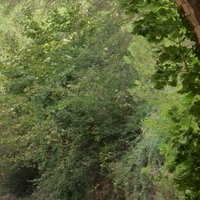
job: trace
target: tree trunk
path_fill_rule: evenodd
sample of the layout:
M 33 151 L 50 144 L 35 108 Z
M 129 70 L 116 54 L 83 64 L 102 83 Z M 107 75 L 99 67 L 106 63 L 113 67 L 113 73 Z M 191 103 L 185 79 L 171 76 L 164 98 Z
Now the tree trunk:
M 193 27 L 193 29 L 195 33 L 198 40 L 199 47 L 200 45 L 200 0 L 175 0 L 175 1 L 178 5 L 183 10 L 186 17 L 189 21 Z

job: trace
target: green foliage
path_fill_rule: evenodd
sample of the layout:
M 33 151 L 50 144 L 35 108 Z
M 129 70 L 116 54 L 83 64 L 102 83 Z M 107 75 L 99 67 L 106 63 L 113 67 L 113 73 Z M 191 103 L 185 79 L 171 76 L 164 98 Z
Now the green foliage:
M 153 84 L 150 79 L 150 76 L 154 73 L 155 59 L 155 53 L 151 52 L 151 45 L 143 38 L 135 35 L 129 47 L 130 55 L 125 57 L 126 62 L 135 66 L 138 78 L 134 83 L 138 86 L 128 90 L 136 101 L 139 96 L 148 103 L 145 108 L 148 114 L 143 120 L 143 124 L 142 133 L 140 139 L 132 146 L 130 151 L 115 165 L 115 189 L 126 195 L 126 199 L 149 199 L 153 198 L 162 199 L 170 199 L 168 200 L 176 199 L 177 196 L 181 198 L 181 194 L 177 193 L 172 179 L 173 175 L 169 173 L 165 166 L 165 153 L 163 149 L 169 136 L 167 132 L 171 122 L 167 114 L 170 106 L 180 106 L 180 101 L 183 97 L 179 94 L 176 94 L 176 90 L 170 87 L 164 88 L 166 90 L 158 91 L 153 88 Z M 139 45 L 141 41 L 144 46 Z
M 138 200 L 142 199 L 146 200 L 151 199 L 155 197 L 158 189 L 154 186 L 153 179 L 157 176 L 159 172 L 159 168 L 163 165 L 161 156 L 159 155 L 158 146 L 161 142 L 159 138 L 153 137 L 146 137 L 145 139 L 141 138 L 137 145 L 134 146 L 121 161 L 116 164 L 115 169 L 115 174 L 116 172 L 115 181 L 115 186 L 117 190 L 125 191 L 125 196 L 127 200 L 135 199 Z
M 200 195 L 198 186 L 199 184 L 199 159 L 197 159 L 199 150 L 199 106 L 199 47 L 195 44 L 196 40 L 192 32 L 190 26 L 186 20 L 181 10 L 179 10 L 173 1 L 166 0 L 160 1 L 128 1 L 124 0 L 120 1 L 124 9 L 130 13 L 133 14 L 136 19 L 133 29 L 133 34 L 143 35 L 147 40 L 155 45 L 155 50 L 158 55 L 156 70 L 153 76 L 156 89 L 161 89 L 167 86 L 177 87 L 180 93 L 185 95 L 179 97 L 181 104 L 169 107 L 165 113 L 165 117 L 168 122 L 166 135 L 167 135 L 169 139 L 165 146 L 164 151 L 166 154 L 167 164 L 170 170 L 173 174 L 176 185 L 180 191 L 184 192 L 185 196 L 185 199 L 198 199 Z
M 12 38 L 4 36 L 4 42 L 5 46 L 1 48 L 1 72 L 5 78 L 0 100 L 4 106 L 1 115 L 3 129 L 1 133 L 1 147 L 4 151 L 1 164 L 6 166 L 10 163 L 21 164 L 20 169 L 38 166 L 40 177 L 36 180 L 37 188 L 33 196 L 38 199 L 85 199 L 89 198 L 96 199 L 119 199 L 123 197 L 115 192 L 113 184 L 112 164 L 120 160 L 133 144 L 140 133 L 141 120 L 146 113 L 145 101 L 138 96 L 135 100 L 128 90 L 136 85 L 133 81 L 137 79 L 137 73 L 133 66 L 126 63 L 123 57 L 128 54 L 127 47 L 131 40 L 131 36 L 121 25 L 124 19 L 113 4 L 106 4 L 99 9 L 97 4 L 95 16 L 85 11 L 85 7 L 96 6 L 89 4 L 83 6 L 79 1 L 64 3 L 53 9 L 48 9 L 40 20 L 32 9 L 23 9 L 23 15 L 21 23 L 22 32 L 18 38 L 14 33 Z

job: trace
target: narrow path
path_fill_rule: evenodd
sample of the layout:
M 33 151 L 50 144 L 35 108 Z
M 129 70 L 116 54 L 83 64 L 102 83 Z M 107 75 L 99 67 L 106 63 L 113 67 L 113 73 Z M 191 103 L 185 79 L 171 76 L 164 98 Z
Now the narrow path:
M 29 200 L 31 199 L 25 198 L 17 198 L 10 195 L 4 195 L 6 196 L 2 196 L 1 195 L 0 200 Z

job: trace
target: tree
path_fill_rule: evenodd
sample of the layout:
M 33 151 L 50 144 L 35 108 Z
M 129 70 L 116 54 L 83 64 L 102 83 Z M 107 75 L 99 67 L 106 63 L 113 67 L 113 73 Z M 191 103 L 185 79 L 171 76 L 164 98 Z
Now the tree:
M 198 0 L 182 1 L 184 0 L 175 0 L 175 1 L 180 8 L 181 8 L 184 13 L 185 16 L 188 20 L 192 26 L 195 34 L 197 38 L 197 44 L 200 45 L 200 28 L 199 30 L 200 22 L 200 12 L 199 7 L 200 9 L 200 4 Z
M 12 40 L 5 38 L 5 46 L 1 50 L 6 57 L 1 56 L 1 71 L 5 78 L 4 87 L 4 92 L 1 96 L 5 111 L 1 113 L 3 130 L 1 134 L 1 142 L 8 148 L 2 159 L 5 164 L 16 163 L 16 166 L 38 169 L 40 177 L 35 177 L 37 185 L 35 196 L 39 199 L 90 199 L 123 199 L 113 188 L 113 173 L 112 164 L 119 160 L 135 141 L 140 133 L 140 125 L 141 119 L 145 114 L 145 102 L 139 98 L 135 102 L 128 89 L 133 87 L 137 74 L 132 65 L 128 65 L 123 59 L 124 55 L 128 54 L 127 48 L 131 38 L 130 34 L 122 27 L 125 17 L 117 11 L 117 7 L 107 3 L 101 5 L 99 10 L 99 3 L 87 4 L 77 1 L 71 1 L 46 11 L 43 18 L 38 19 L 32 10 L 24 8 L 24 16 L 21 26 L 23 31 L 20 36 L 24 39 L 22 44 L 13 34 Z M 88 12 L 88 7 L 96 12 Z
M 173 173 L 177 188 L 184 193 L 186 199 L 198 199 L 200 195 L 198 186 L 199 184 L 199 168 L 200 164 L 197 158 L 199 155 L 199 122 L 200 116 L 198 111 L 200 103 L 199 98 L 199 49 L 198 42 L 199 34 L 198 30 L 199 24 L 199 5 L 198 1 L 175 1 L 182 7 L 181 11 L 174 2 L 166 0 L 160 1 L 128 1 L 124 0 L 120 1 L 123 8 L 128 12 L 135 15 L 136 20 L 133 29 L 133 34 L 140 34 L 147 38 L 147 40 L 155 45 L 155 50 L 158 54 L 156 70 L 153 77 L 157 89 L 161 89 L 167 86 L 177 87 L 179 89 L 179 93 L 184 94 L 184 99 L 180 105 L 169 108 L 167 116 L 171 119 L 168 131 L 165 132 L 169 139 L 166 147 L 165 148 L 167 163 L 169 170 Z M 188 22 L 185 17 L 185 14 L 192 25 L 192 27 Z M 195 11 L 191 13 L 191 7 Z M 193 34 L 193 29 L 196 35 Z

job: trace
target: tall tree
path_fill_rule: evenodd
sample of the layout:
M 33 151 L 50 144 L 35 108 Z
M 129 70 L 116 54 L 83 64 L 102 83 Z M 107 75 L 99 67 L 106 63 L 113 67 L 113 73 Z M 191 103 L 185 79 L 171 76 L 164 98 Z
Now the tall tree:
M 184 13 L 185 16 L 188 20 L 192 26 L 195 34 L 197 38 L 197 42 L 199 46 L 200 44 L 200 2 L 197 0 L 191 0 L 187 1 L 181 0 L 175 0 L 175 1 L 180 8 L 181 8 Z
M 38 187 L 35 196 L 39 199 L 115 199 L 124 198 L 114 191 L 112 179 L 112 166 L 130 147 L 140 133 L 140 122 L 145 113 L 143 106 L 145 102 L 139 98 L 136 102 L 127 89 L 133 87 L 137 74 L 132 65 L 128 65 L 123 59 L 124 55 L 128 54 L 127 47 L 131 40 L 130 34 L 122 27 L 125 17 L 117 11 L 118 7 L 104 1 L 100 1 L 84 4 L 80 1 L 71 1 L 62 4 L 54 9 L 50 9 L 43 13 L 43 18 L 39 19 L 31 9 L 24 9 L 24 16 L 21 26 L 23 31 L 21 36 L 25 41 L 20 43 L 16 36 L 4 40 L 5 48 L 2 48 L 3 55 L 1 59 L 1 71 L 5 78 L 4 87 L 4 92 L 1 96 L 1 100 L 4 105 L 4 112 L 1 113 L 3 130 L 1 134 L 2 148 L 7 148 L 2 159 L 7 167 L 9 163 L 17 165 L 15 169 L 34 168 L 39 170 L 40 177 L 36 181 Z

